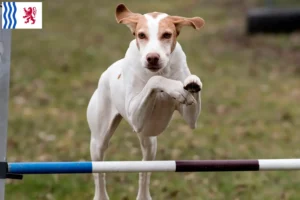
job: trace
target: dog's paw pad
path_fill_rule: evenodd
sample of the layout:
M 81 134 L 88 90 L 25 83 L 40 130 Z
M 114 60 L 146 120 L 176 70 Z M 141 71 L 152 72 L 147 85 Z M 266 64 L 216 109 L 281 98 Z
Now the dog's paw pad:
M 188 84 L 183 88 L 186 90 L 192 93 L 196 93 L 200 91 L 201 91 L 201 89 L 200 85 L 196 84 L 198 83 L 193 82 Z
M 184 82 L 184 89 L 190 92 L 194 93 L 198 92 L 202 90 L 202 83 L 200 79 L 196 76 L 194 75 L 190 75 L 189 78 L 188 76 Z

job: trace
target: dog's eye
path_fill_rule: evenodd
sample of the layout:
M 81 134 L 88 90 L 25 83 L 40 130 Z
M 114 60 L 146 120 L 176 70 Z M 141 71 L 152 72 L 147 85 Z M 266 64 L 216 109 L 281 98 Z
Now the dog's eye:
M 173 34 L 167 32 L 163 34 L 162 37 L 162 38 L 166 39 L 170 39 L 172 35 Z
M 146 37 L 147 36 L 143 33 L 139 33 L 138 35 L 139 39 L 145 39 Z

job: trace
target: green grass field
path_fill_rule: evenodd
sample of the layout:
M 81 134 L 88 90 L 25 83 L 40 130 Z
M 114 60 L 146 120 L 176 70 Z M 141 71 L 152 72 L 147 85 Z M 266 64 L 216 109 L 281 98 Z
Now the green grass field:
M 176 113 L 168 129 L 158 137 L 158 145 L 157 160 L 202 159 L 220 159 L 293 158 L 300 157 L 300 34 L 258 35 L 251 37 L 245 35 L 245 14 L 247 9 L 263 5 L 263 1 L 240 1 L 230 0 L 218 1 L 198 0 L 148 1 L 123 1 L 132 11 L 144 13 L 154 11 L 166 12 L 172 15 L 181 15 L 186 17 L 201 16 L 207 21 L 205 27 L 198 32 L 190 28 L 185 28 L 178 39 L 185 51 L 191 71 L 201 78 L 204 86 L 202 94 L 202 112 L 196 130 L 191 130 Z M 127 27 L 116 23 L 114 16 L 114 10 L 119 1 L 113 0 L 107 2 L 96 0 L 82 1 L 74 0 L 52 1 L 43 1 L 43 30 L 13 30 L 12 46 L 11 81 L 9 116 L 8 161 L 69 161 L 90 160 L 89 151 L 90 134 L 86 120 L 86 107 L 101 74 L 113 62 L 123 57 L 132 37 Z M 151 189 L 153 200 L 194 200 L 198 199 L 229 200 L 298 200 L 300 195 L 300 172 L 236 172 L 234 173 L 157 173 L 152 174 Z M 6 193 L 6 200 L 92 200 L 94 189 L 92 175 L 39 175 L 25 177 L 23 181 L 7 180 Z M 141 160 L 141 155 L 138 139 L 126 122 L 123 121 L 112 138 L 105 160 Z M 107 174 L 108 190 L 111 200 L 132 200 L 137 196 L 138 174 L 134 173 Z M 288 4 L 281 0 L 281 5 Z

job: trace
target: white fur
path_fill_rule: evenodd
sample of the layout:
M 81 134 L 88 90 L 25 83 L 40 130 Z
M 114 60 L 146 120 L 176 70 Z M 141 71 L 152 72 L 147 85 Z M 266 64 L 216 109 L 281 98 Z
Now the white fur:
M 111 65 L 101 76 L 96 90 L 90 100 L 87 111 L 87 116 L 88 122 L 91 132 L 91 157 L 93 161 L 102 161 L 104 158 L 104 153 L 108 146 L 111 137 L 123 117 L 129 123 L 137 134 L 140 142 L 143 156 L 143 160 L 154 160 L 156 155 L 157 141 L 156 137 L 164 131 L 168 125 L 175 110 L 178 110 L 191 128 L 195 128 L 196 124 L 201 108 L 201 103 L 200 92 L 196 93 L 191 93 L 184 89 L 186 85 L 193 82 L 202 87 L 202 83 L 198 77 L 191 74 L 186 62 L 186 57 L 179 43 L 176 46 L 164 68 L 157 72 L 150 72 L 143 66 L 142 59 L 143 55 L 155 49 L 157 40 L 154 36 L 158 28 L 151 29 L 156 24 L 149 19 L 151 27 L 150 34 L 151 32 L 150 46 L 145 47 L 144 52 L 141 54 L 137 47 L 135 39 L 131 42 L 124 58 Z M 149 189 L 150 177 L 150 173 L 140 173 L 137 200 L 151 200 Z M 105 180 L 105 174 L 94 174 L 95 186 L 95 193 L 94 200 L 105 200 L 109 199 L 106 191 Z

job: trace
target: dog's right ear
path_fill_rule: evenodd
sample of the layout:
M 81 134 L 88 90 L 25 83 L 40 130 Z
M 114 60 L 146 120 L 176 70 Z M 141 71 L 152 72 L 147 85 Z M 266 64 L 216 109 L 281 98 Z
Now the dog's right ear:
M 123 24 L 127 25 L 130 29 L 133 35 L 135 35 L 135 31 L 136 27 L 137 24 L 139 19 L 142 15 L 138 13 L 134 13 L 129 10 L 124 4 L 119 4 L 116 8 L 116 14 L 115 12 L 116 20 L 117 22 Z

